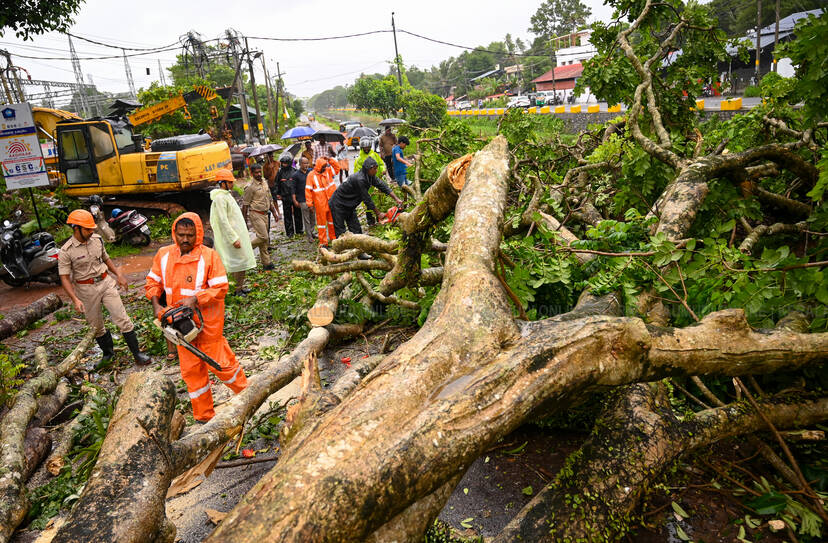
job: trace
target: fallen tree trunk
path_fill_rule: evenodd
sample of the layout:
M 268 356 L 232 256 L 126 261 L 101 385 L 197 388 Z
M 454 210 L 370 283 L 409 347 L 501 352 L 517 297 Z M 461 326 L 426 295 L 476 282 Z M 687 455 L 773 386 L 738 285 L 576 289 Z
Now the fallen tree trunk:
M 283 541 L 330 541 L 363 539 L 465 470 L 488 446 L 517 427 L 534 409 L 543 404 L 563 405 L 592 386 L 611 386 L 674 375 L 758 372 L 813 363 L 828 354 L 828 334 L 752 333 L 740 310 L 712 314 L 698 326 L 686 329 L 649 328 L 639 319 L 568 314 L 534 323 L 518 324 L 511 317 L 509 302 L 493 271 L 499 248 L 508 179 L 505 139 L 497 138 L 473 158 L 458 205 L 444 273 L 443 285 L 424 326 L 377 367 L 351 396 L 322 417 L 310 434 L 285 453 L 277 465 L 251 490 L 210 537 L 209 541 L 255 540 L 262 537 Z
M 89 389 L 85 402 L 80 412 L 72 420 L 63 427 L 59 435 L 49 456 L 46 460 L 46 470 L 53 476 L 57 476 L 65 464 L 65 456 L 71 451 L 73 442 L 73 436 L 80 427 L 84 419 L 92 413 L 95 407 L 95 396 L 98 390 L 85 384 L 82 389 L 84 392 L 84 387 L 88 387 Z
M 173 468 L 169 445 L 171 426 L 176 397 L 175 388 L 171 380 L 161 374 L 142 372 L 131 374 L 125 382 L 95 466 L 81 496 L 68 519 L 58 531 L 52 543 L 89 541 L 128 542 L 173 542 L 175 529 L 164 515 L 166 491 L 173 477 Z
M 19 331 L 61 307 L 63 303 L 57 294 L 51 293 L 21 309 L 4 315 L 0 322 L 0 340 L 10 337 Z
M 28 510 L 29 504 L 26 494 L 25 481 L 26 464 L 25 457 L 25 434 L 30 421 L 36 412 L 38 397 L 54 390 L 60 378 L 76 367 L 93 341 L 93 332 L 90 331 L 61 363 L 52 368 L 48 368 L 22 385 L 9 412 L 4 416 L 0 425 L 0 543 L 5 543 L 22 520 Z
M 32 427 L 27 430 L 24 440 L 24 447 L 25 467 L 23 473 L 23 480 L 27 481 L 35 471 L 42 460 L 48 452 L 52 442 L 48 433 L 43 427 Z
M 726 439 L 755 432 L 767 427 L 757 411 L 741 403 L 705 410 L 683 420 L 676 419 L 662 388 L 654 384 L 638 384 L 615 391 L 615 399 L 600 420 L 590 438 L 569 460 L 553 482 L 534 497 L 494 540 L 498 543 L 517 541 L 615 541 L 628 530 L 628 520 L 648 483 L 652 482 L 681 454 Z M 793 428 L 821 422 L 828 419 L 828 397 L 807 399 L 799 396 L 778 396 L 761 399 L 760 408 L 777 428 Z

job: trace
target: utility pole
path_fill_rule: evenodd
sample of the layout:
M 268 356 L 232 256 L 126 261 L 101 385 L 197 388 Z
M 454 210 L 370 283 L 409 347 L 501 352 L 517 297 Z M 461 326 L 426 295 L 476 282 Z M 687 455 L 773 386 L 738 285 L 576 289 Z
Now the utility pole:
M 268 128 L 271 134 L 278 136 L 274 123 L 274 116 L 279 114 L 274 106 L 272 90 L 269 74 L 266 67 L 265 56 L 261 55 L 260 59 L 262 64 L 265 81 L 268 106 Z
M 758 86 L 760 78 L 760 65 L 761 43 L 762 0 L 757 0 L 757 14 L 756 37 L 756 47 L 755 70 L 755 82 Z
M 395 53 L 395 62 L 397 67 L 398 75 L 398 79 L 400 87 L 402 87 L 401 71 L 400 62 L 400 58 L 398 50 L 397 42 L 395 25 L 394 12 L 392 12 L 392 30 L 394 39 Z
M 86 94 L 86 86 L 84 83 L 83 76 L 78 57 L 73 44 L 71 36 L 67 35 L 68 36 L 71 60 L 75 77 L 78 88 L 81 111 L 84 117 L 90 117 L 90 112 Z
M 225 105 L 225 109 L 223 115 L 219 128 L 220 130 L 224 130 L 228 119 L 229 109 L 232 104 L 232 99 L 233 97 L 232 92 L 227 100 Z M 240 78 L 241 67 L 241 63 L 239 57 L 234 57 L 235 62 L 236 62 L 234 79 L 231 88 L 237 88 L 239 78 Z
M 776 54 L 778 45 L 779 37 L 780 13 L 780 0 L 776 0 L 775 13 L 775 35 L 774 44 L 773 61 L 772 68 L 774 72 L 777 72 L 777 56 Z
M 166 88 L 166 83 L 165 78 L 164 71 L 162 67 L 160 59 L 158 59 L 158 69 L 160 80 L 161 85 Z
M 277 134 L 279 130 L 279 116 L 281 115 L 282 109 L 280 102 L 281 96 L 281 78 L 280 65 L 277 61 L 277 69 L 276 92 L 276 104 L 277 114 L 275 120 L 275 126 Z
M 245 50 L 247 54 L 247 59 L 250 76 L 251 86 L 254 100 L 254 104 L 256 111 L 256 133 L 260 142 L 265 141 L 266 135 L 261 118 L 261 111 L 259 105 L 258 95 L 255 80 L 253 65 L 253 58 L 249 49 L 247 36 L 245 38 Z
M 126 76 L 130 93 L 133 99 L 137 101 L 137 95 L 133 78 L 132 72 L 127 58 L 125 49 L 122 49 L 123 56 Z

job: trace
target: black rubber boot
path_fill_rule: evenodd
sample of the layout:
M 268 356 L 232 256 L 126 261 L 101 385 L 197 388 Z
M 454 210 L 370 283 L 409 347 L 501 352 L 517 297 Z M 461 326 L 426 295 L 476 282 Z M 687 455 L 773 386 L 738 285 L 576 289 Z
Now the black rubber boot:
M 110 332 L 107 331 L 101 336 L 95 339 L 102 352 L 102 359 L 96 364 L 96 368 L 102 368 L 108 366 L 112 361 L 114 357 L 114 348 L 113 339 Z
M 137 336 L 134 330 L 122 334 L 135 360 L 136 364 L 141 365 L 145 365 L 151 363 L 151 357 L 141 352 L 139 348 L 139 344 Z

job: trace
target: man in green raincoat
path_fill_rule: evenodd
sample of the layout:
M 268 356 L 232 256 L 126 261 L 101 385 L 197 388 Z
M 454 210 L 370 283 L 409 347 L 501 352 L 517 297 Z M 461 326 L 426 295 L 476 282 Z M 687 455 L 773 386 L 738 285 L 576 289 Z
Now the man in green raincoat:
M 246 223 L 241 210 L 231 192 L 233 188 L 235 179 L 232 172 L 226 169 L 221 169 L 216 172 L 215 178 L 219 186 L 210 192 L 211 202 L 210 221 L 214 236 L 214 248 L 218 253 L 226 270 L 235 281 L 235 288 L 234 295 L 243 296 L 251 291 L 244 287 L 246 270 L 255 268 L 256 262 Z

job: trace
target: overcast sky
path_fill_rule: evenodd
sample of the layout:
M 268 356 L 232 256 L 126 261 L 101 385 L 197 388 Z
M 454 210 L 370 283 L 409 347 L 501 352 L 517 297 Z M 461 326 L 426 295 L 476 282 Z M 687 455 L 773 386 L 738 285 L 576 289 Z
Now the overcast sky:
M 512 0 L 505 2 L 470 0 L 426 0 L 402 2 L 365 0 L 336 2 L 319 0 L 234 2 L 210 0 L 155 1 L 86 0 L 70 31 L 74 34 L 114 45 L 128 47 L 159 47 L 174 43 L 189 30 L 197 31 L 206 39 L 218 38 L 227 27 L 249 36 L 292 38 L 324 37 L 386 29 L 391 27 L 391 11 L 395 12 L 397 28 L 460 45 L 477 46 L 502 39 L 508 32 L 529 42 L 529 20 L 542 0 Z M 307 42 L 282 42 L 251 40 L 250 47 L 264 51 L 269 70 L 275 74 L 276 62 L 280 63 L 288 91 L 304 98 L 339 84 L 351 84 L 360 73 L 385 72 L 394 55 L 393 36 L 386 33 L 347 39 Z M 75 40 L 83 74 L 90 74 L 98 88 L 112 92 L 126 91 L 128 87 L 122 59 L 88 60 L 83 58 L 119 54 L 120 50 Z M 399 51 L 406 64 L 427 68 L 464 50 L 397 33 Z M 14 53 L 36 57 L 68 57 L 68 43 L 65 35 L 50 33 L 24 43 L 8 31 L 0 39 L 0 47 Z M 27 69 L 33 79 L 75 82 L 70 60 L 28 59 L 14 56 L 14 63 Z M 165 68 L 175 63 L 176 50 L 129 58 L 136 88 L 145 87 L 158 79 L 158 59 Z M 584 0 L 592 9 L 592 19 L 607 20 L 612 12 L 601 0 Z M 261 66 L 257 63 L 257 82 L 261 81 Z

